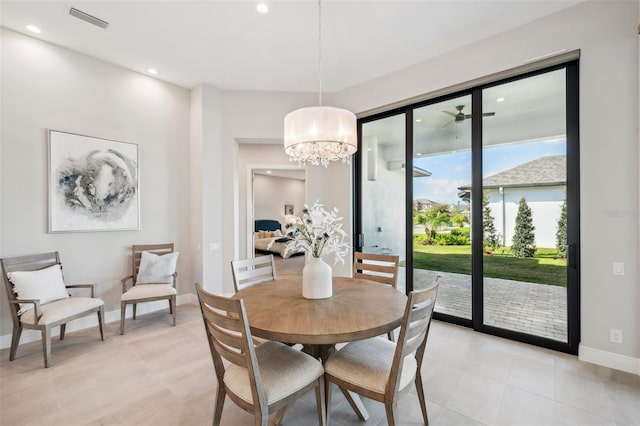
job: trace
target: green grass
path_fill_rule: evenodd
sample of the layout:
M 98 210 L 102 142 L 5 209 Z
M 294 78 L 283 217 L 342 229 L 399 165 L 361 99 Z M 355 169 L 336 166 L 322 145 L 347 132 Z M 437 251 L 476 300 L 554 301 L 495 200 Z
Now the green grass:
M 484 273 L 486 277 L 499 278 L 526 282 L 547 284 L 566 287 L 566 259 L 556 259 L 557 250 L 541 248 L 536 251 L 536 257 L 530 259 L 517 258 L 512 255 L 507 248 L 498 248 L 493 254 L 483 256 L 484 264 Z M 465 274 L 471 274 L 471 246 L 442 246 L 414 244 L 414 268 Z

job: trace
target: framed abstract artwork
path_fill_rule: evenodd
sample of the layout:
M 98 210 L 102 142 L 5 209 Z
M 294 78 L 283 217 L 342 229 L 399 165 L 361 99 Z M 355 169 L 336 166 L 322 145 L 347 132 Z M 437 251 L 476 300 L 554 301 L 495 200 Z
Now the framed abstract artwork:
M 140 219 L 138 165 L 138 148 L 136 144 L 49 130 L 48 134 L 49 154 L 49 232 L 72 232 L 134 230 L 140 230 Z

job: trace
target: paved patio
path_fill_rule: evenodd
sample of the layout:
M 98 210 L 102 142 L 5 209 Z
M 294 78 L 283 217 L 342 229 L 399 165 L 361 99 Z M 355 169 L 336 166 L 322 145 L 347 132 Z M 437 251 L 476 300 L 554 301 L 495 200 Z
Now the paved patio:
M 566 288 L 562 287 L 492 278 L 485 278 L 484 286 L 485 294 L 484 304 L 485 308 L 484 317 L 485 324 L 545 337 L 561 341 L 567 341 L 567 324 L 566 313 L 567 305 Z M 426 288 L 434 283 L 437 275 L 441 275 L 439 292 L 435 311 L 464 318 L 471 319 L 471 275 L 466 275 L 416 269 L 414 275 L 414 289 Z M 400 268 L 399 281 L 398 286 L 404 288 L 405 283 L 405 268 Z
M 485 278 L 485 324 L 542 336 L 561 341 L 567 342 L 566 301 L 566 288 L 554 286 L 491 278 Z M 471 276 L 467 275 L 424 270 L 417 269 L 414 274 L 415 288 L 425 288 L 433 284 L 437 275 L 441 276 L 439 292 L 435 311 L 465 318 L 471 319 Z M 304 265 L 304 256 L 298 256 L 283 260 L 278 255 L 276 259 L 278 274 L 300 274 Z M 399 267 L 398 287 L 404 291 L 405 285 L 405 268 Z

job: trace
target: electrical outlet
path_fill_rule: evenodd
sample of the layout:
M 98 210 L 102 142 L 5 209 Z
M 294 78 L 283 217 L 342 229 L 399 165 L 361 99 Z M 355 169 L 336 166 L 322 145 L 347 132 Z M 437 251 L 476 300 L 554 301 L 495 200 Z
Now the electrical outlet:
M 623 335 L 622 330 L 618 329 L 615 329 L 611 328 L 610 331 L 610 341 L 613 343 L 622 344 L 623 342 Z

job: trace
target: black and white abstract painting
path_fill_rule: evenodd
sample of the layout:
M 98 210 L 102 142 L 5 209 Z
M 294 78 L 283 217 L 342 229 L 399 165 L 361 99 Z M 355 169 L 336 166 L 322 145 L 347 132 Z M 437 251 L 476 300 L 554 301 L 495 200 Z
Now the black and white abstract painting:
M 113 231 L 118 230 L 140 230 L 140 222 L 138 172 L 138 153 L 136 144 L 116 141 L 49 130 L 49 232 Z

